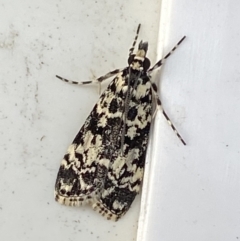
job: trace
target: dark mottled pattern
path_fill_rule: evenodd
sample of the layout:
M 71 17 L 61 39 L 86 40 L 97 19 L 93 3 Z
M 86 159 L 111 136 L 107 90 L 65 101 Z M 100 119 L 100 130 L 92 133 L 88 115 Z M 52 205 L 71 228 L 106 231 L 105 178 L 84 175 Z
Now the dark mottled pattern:
M 132 71 L 130 86 L 131 97 L 129 101 L 124 140 L 124 147 L 121 151 L 122 126 L 125 118 L 124 112 L 126 93 L 122 88 L 128 85 L 129 71 L 128 66 L 110 83 L 108 87 L 103 93 L 84 124 L 73 141 L 73 149 L 66 154 L 60 167 L 55 186 L 56 200 L 59 201 L 59 196 L 71 200 L 78 197 L 80 201 L 83 200 L 96 198 L 96 192 L 100 195 L 93 207 L 97 207 L 98 211 L 109 218 L 116 220 L 126 213 L 130 207 L 136 195 L 139 191 L 143 176 L 143 172 L 149 132 L 151 124 L 152 104 L 152 98 L 151 85 L 148 76 L 143 72 L 137 80 L 138 71 Z M 138 96 L 138 88 L 146 85 L 146 90 L 143 96 Z M 116 167 L 115 163 L 119 162 L 120 157 L 121 168 Z M 134 83 L 135 87 L 133 92 Z M 73 205 L 76 205 L 73 201 Z
M 133 54 L 138 35 L 140 28 L 139 24 L 133 44 L 129 51 L 128 67 L 122 70 L 118 69 L 96 79 L 100 83 L 104 80 L 114 75 L 118 74 L 109 85 L 102 95 L 72 143 L 62 161 L 58 174 L 55 187 L 55 200 L 62 204 L 74 206 L 78 206 L 85 202 L 89 202 L 92 207 L 108 219 L 117 220 L 127 212 L 140 188 L 142 182 L 149 131 L 150 131 L 152 116 L 152 89 L 156 98 L 157 96 L 157 88 L 156 84 L 151 84 L 149 77 L 154 70 L 160 67 L 185 38 L 185 35 L 177 44 L 164 58 L 160 60 L 150 69 L 150 61 L 146 57 L 148 46 L 147 42 L 140 42 L 137 52 Z M 74 84 L 88 84 L 93 81 L 87 81 L 79 83 L 75 81 L 70 81 L 59 76 L 56 77 L 62 80 Z M 172 124 L 170 125 L 184 145 L 186 144 Z M 163 114 L 170 124 L 170 121 L 163 109 Z M 157 106 L 161 106 L 161 102 L 158 97 L 157 99 Z
M 119 107 L 118 100 L 114 98 L 114 100 L 113 98 L 111 102 L 110 103 L 109 108 L 109 112 L 114 114 L 115 113 L 120 110 L 119 109 L 118 105 Z
M 136 117 L 138 113 L 138 111 L 136 107 L 137 106 L 134 106 L 130 108 L 128 112 L 128 119 L 132 121 L 135 120 Z

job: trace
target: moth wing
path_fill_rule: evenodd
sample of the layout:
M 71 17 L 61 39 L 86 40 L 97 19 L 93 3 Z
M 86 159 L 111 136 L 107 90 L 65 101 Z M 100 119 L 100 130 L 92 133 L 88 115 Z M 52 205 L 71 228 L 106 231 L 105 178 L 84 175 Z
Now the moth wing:
M 148 138 L 150 130 L 152 117 L 152 97 L 151 84 L 149 79 L 146 75 L 140 81 L 129 103 L 128 117 L 126 121 L 126 132 L 124 140 L 124 156 L 121 152 L 121 148 L 116 149 L 111 161 L 106 178 L 103 191 L 102 191 L 100 200 L 94 203 L 92 207 L 108 219 L 117 220 L 127 212 L 131 205 L 136 195 L 139 193 L 143 177 Z
M 112 133 L 120 130 L 123 104 L 123 99 L 118 97 L 121 91 L 118 87 L 122 84 L 120 82 L 119 84 L 121 73 L 116 77 L 115 77 L 103 93 L 77 135 L 68 149 L 61 163 L 55 186 L 55 198 L 59 203 L 72 206 L 78 206 L 86 202 L 96 202 L 100 197 L 108 172 L 110 160 L 109 157 L 112 151 L 112 145 L 113 139 L 119 134 L 115 135 Z

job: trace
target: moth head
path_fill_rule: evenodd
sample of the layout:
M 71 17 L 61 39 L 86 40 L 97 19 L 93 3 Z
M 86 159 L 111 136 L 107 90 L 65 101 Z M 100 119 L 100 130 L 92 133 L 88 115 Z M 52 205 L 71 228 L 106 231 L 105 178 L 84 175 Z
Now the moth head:
M 146 59 L 146 55 L 148 48 L 148 42 L 142 42 L 142 40 L 139 44 L 138 49 L 136 54 L 133 54 L 129 57 L 128 62 L 129 66 L 130 66 L 134 69 L 142 71 L 143 69 L 145 72 L 149 69 L 150 65 L 150 61 L 147 57 Z

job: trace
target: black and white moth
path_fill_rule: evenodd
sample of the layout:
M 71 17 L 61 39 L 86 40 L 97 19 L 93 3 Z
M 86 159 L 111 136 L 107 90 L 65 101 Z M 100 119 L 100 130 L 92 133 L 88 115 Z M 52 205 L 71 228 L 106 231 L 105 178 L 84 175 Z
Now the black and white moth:
M 128 66 L 123 69 L 117 69 L 97 79 L 98 83 L 112 76 L 116 75 L 107 88 L 102 94 L 82 127 L 68 149 L 61 163 L 59 171 L 57 176 L 54 195 L 56 201 L 62 204 L 72 206 L 78 206 L 85 203 L 89 203 L 92 207 L 108 219 L 116 221 L 126 213 L 130 207 L 135 197 L 139 192 L 143 178 L 145 159 L 151 123 L 154 115 L 157 109 L 161 109 L 163 114 L 174 131 L 185 146 L 184 141 L 161 106 L 161 102 L 157 94 L 157 88 L 156 84 L 152 82 L 150 75 L 152 71 L 160 67 L 163 63 L 181 43 L 185 39 L 185 35 L 177 44 L 164 58 L 160 60 L 150 69 L 150 61 L 146 56 L 148 48 L 148 43 L 140 41 L 137 52 L 133 54 L 134 49 L 138 36 L 140 28 L 140 23 L 133 43 L 129 51 Z M 88 84 L 93 81 L 80 82 L 70 81 L 59 76 L 56 76 L 62 80 L 74 84 Z M 157 101 L 154 109 L 153 100 Z

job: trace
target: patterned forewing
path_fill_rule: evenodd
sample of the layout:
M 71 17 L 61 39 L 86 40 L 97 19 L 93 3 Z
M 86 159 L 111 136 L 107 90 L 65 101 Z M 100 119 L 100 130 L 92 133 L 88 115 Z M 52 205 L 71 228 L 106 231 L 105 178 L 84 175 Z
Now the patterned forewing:
M 122 77 L 122 73 L 120 73 L 109 85 L 107 89 L 103 93 L 82 127 L 67 151 L 61 163 L 55 186 L 55 198 L 59 203 L 73 206 L 77 206 L 85 202 L 96 202 L 99 198 L 104 187 L 108 172 L 111 157 L 116 150 L 116 146 L 119 139 L 122 121 L 122 115 L 124 103 L 124 97 L 123 87 L 125 84 Z
M 110 163 L 103 190 L 102 191 L 100 200 L 93 204 L 93 208 L 109 219 L 116 220 L 126 213 L 140 189 L 143 177 L 144 166 L 149 133 L 151 124 L 152 106 L 152 99 L 151 84 L 148 76 L 144 75 L 139 79 L 135 90 L 131 89 L 130 93 L 132 93 L 130 101 L 126 124 L 126 131 L 124 139 L 123 155 L 121 152 L 121 143 L 119 139 L 117 148 L 115 149 Z M 122 121 L 124 124 L 124 119 Z

